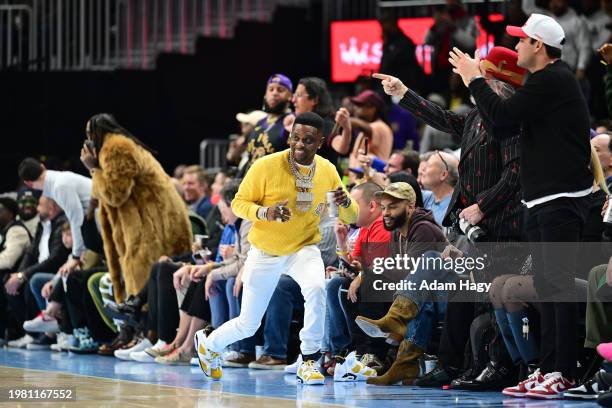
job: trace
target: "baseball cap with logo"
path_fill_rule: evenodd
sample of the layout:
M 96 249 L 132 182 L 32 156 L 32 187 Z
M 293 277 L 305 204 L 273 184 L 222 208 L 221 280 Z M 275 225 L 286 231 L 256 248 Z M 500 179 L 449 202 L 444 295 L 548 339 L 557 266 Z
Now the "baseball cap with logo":
M 502 81 L 510 84 L 516 87 L 522 86 L 526 70 L 517 66 L 518 54 L 514 51 L 504 47 L 496 46 L 491 49 L 483 61 L 484 69 L 495 78 Z
M 293 91 L 292 86 L 292 81 L 286 76 L 282 74 L 278 73 L 277 73 L 270 76 L 267 82 L 267 85 L 274 84 L 278 84 L 285 87 L 286 88 L 291 92 Z
M 396 182 L 390 184 L 382 191 L 376 192 L 375 195 L 377 197 L 381 197 L 385 195 L 401 200 L 406 200 L 410 202 L 408 203 L 415 204 L 416 202 L 416 194 L 414 190 L 411 185 L 405 182 Z
M 560 24 L 551 17 L 545 15 L 533 13 L 522 27 L 514 26 L 507 26 L 506 31 L 509 35 L 522 38 L 529 37 L 543 42 L 543 43 L 555 48 L 562 49 L 565 42 L 565 34 L 563 29 Z

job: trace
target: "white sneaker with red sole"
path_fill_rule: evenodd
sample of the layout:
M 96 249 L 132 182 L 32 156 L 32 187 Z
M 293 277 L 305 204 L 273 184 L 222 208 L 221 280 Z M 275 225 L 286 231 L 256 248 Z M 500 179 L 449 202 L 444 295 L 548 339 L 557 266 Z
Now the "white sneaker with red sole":
M 517 385 L 512 387 L 508 387 L 503 389 L 502 393 L 507 396 L 515 397 L 520 398 L 525 397 L 528 392 L 537 386 L 544 382 L 544 377 L 541 373 L 539 369 L 537 369 L 524 380 Z
M 526 397 L 534 399 L 563 399 L 563 393 L 576 386 L 575 381 L 567 379 L 559 372 L 553 372 L 545 375 L 542 383 L 535 387 L 526 394 Z

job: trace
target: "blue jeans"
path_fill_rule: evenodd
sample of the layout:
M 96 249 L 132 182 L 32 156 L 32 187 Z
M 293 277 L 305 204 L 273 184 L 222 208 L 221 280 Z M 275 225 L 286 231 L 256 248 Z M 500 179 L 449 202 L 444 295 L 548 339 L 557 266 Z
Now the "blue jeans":
M 229 320 L 229 306 L 226 288 L 227 280 L 220 280 L 214 282 L 212 285 L 214 295 L 209 297 L 209 303 L 211 311 L 211 323 L 214 329 L 220 327 L 224 323 Z
M 39 309 L 42 311 L 46 309 L 47 303 L 46 299 L 42 297 L 41 292 L 43 286 L 54 278 L 55 274 L 42 272 L 40 272 L 33 275 L 29 281 L 29 285 L 30 289 L 33 294 Z M 57 284 L 57 282 L 54 283 Z
M 238 297 L 234 297 L 233 291 L 236 279 L 234 276 L 227 279 L 225 286 L 226 293 L 229 309 L 229 319 L 232 319 L 240 315 L 242 296 L 242 290 Z M 234 343 L 229 346 L 231 350 L 237 351 L 243 353 L 254 354 L 255 350 L 257 334 Z
M 291 322 L 295 311 L 304 311 L 304 299 L 301 292 L 300 286 L 290 277 L 282 274 L 271 299 L 266 312 L 264 331 L 264 347 L 263 354 L 278 359 L 287 359 L 287 348 L 289 339 Z
M 409 322 L 405 339 L 423 349 L 427 349 L 433 330 L 439 321 L 443 320 L 446 312 L 447 302 L 447 292 L 424 289 L 422 290 L 413 290 L 397 291 L 395 296 L 402 296 L 407 298 L 414 302 L 418 310 L 416 317 Z M 404 279 L 408 281 L 414 282 L 418 289 L 422 281 L 432 282 L 434 280 L 441 282 L 457 282 L 457 275 L 453 270 L 441 268 L 438 262 L 431 262 L 432 267 L 426 268 L 422 266 L 415 270 L 415 274 L 408 274 Z M 423 254 L 424 259 L 433 259 L 440 258 L 440 253 L 435 251 L 428 251 Z M 426 261 L 421 265 L 427 265 Z
M 350 327 L 351 321 L 344 309 L 342 305 L 342 300 L 341 296 L 346 296 L 346 292 L 340 292 L 341 288 L 347 289 L 350 284 L 350 279 L 343 277 L 334 277 L 327 283 L 326 290 L 327 303 L 326 306 L 326 334 L 325 338 L 326 342 L 327 350 L 333 354 L 337 354 L 350 346 L 351 342 L 351 338 Z

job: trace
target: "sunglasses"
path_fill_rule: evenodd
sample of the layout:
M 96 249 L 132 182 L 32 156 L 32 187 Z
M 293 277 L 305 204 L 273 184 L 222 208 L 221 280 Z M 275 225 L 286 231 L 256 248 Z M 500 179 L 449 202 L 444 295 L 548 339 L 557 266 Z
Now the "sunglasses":
M 436 153 L 440 158 L 444 165 L 447 172 L 449 171 L 449 167 L 447 162 L 445 160 L 441 154 L 439 150 L 435 150 Z

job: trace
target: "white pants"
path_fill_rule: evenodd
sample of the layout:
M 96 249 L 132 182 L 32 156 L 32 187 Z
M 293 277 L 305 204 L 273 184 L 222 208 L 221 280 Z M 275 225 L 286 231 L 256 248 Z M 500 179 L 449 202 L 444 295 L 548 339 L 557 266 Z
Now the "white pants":
M 326 300 L 325 291 L 325 270 L 319 249 L 314 244 L 303 248 L 291 255 L 279 257 L 268 255 L 253 246 L 250 247 L 243 274 L 243 289 L 241 311 L 239 316 L 227 322 L 215 330 L 206 341 L 206 347 L 215 352 L 221 352 L 228 345 L 240 340 L 254 335 L 259 327 L 281 275 L 286 274 L 295 280 L 301 288 L 301 292 L 305 300 L 304 325 L 300 332 L 301 348 L 302 353 L 306 355 L 315 353 L 319 351 L 324 332 Z

